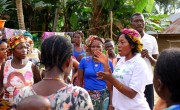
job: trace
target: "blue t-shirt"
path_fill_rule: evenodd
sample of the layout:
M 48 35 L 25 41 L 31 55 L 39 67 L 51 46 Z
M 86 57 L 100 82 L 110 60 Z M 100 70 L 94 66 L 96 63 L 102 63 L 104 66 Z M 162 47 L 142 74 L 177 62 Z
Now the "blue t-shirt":
M 167 110 L 180 110 L 180 104 L 176 104 L 178 105 L 173 105 L 168 108 L 164 109 Z
M 80 62 L 79 67 L 79 69 L 84 71 L 84 88 L 87 90 L 101 90 L 106 88 L 106 82 L 103 80 L 101 80 L 97 79 L 97 75 L 96 73 L 100 71 L 104 71 L 104 67 L 102 63 L 93 61 L 92 58 L 93 57 L 83 57 Z M 109 61 L 109 63 L 112 73 L 113 71 L 113 66 L 111 61 Z
M 75 47 L 73 50 L 73 56 L 77 59 L 79 55 L 85 53 L 85 52 L 82 48 L 82 51 L 78 52 L 75 50 Z

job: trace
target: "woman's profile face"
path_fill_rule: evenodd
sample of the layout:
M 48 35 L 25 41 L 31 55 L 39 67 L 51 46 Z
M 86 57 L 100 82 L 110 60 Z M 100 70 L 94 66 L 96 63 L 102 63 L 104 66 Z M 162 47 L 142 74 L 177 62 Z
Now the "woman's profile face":
M 28 51 L 26 43 L 21 43 L 16 46 L 15 47 L 13 51 L 13 56 L 16 57 L 23 59 L 25 58 L 27 54 L 27 49 Z
M 6 42 L 2 42 L 0 45 L 0 59 L 3 59 L 7 57 L 7 43 Z
M 10 80 L 10 84 L 16 88 L 19 89 L 25 86 L 24 83 L 19 77 L 15 76 Z
M 132 48 L 127 39 L 126 39 L 124 34 L 123 34 L 119 37 L 118 42 L 118 54 L 121 56 L 127 56 L 132 55 Z
M 103 46 L 102 42 L 101 42 L 98 40 L 94 40 L 91 45 L 90 51 L 91 49 L 92 54 L 96 51 L 98 50 L 102 52 L 103 50 Z

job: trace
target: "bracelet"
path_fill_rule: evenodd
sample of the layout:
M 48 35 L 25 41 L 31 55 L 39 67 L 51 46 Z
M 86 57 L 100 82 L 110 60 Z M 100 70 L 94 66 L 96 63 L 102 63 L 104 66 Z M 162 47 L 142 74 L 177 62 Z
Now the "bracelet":
M 113 107 L 113 105 L 108 105 L 111 107 Z

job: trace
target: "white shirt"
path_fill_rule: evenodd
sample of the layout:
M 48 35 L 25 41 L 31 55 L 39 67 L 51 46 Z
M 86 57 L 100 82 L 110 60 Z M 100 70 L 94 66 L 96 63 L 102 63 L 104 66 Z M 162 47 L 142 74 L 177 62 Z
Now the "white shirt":
M 152 56 L 154 54 L 159 54 L 157 40 L 156 41 L 155 37 L 152 36 L 145 33 L 141 40 L 142 40 L 143 45 L 143 49 L 147 49 L 150 56 L 151 55 Z M 146 62 L 148 66 L 149 72 L 148 78 L 147 81 L 147 85 L 154 83 L 153 82 L 153 71 L 152 66 L 149 60 L 150 59 L 145 58 L 144 59 Z
M 144 92 L 146 84 L 147 76 L 148 72 L 148 68 L 146 63 L 140 55 L 137 55 L 127 61 L 125 61 L 125 57 L 121 57 L 121 58 L 118 62 L 114 70 L 113 75 L 117 80 L 126 86 L 132 89 L 137 92 L 136 96 L 132 99 L 131 99 L 120 92 L 114 87 L 113 88 L 113 97 L 112 99 L 113 105 L 115 108 L 115 110 L 150 110 L 150 109 L 147 102 L 145 97 L 144 96 Z

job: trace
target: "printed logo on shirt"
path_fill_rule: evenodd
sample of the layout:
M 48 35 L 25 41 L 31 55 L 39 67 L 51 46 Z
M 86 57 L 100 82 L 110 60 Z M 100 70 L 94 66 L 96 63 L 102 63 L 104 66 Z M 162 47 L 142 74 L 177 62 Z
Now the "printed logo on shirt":
M 127 74 L 129 73 L 129 71 L 125 69 L 121 72 Z
M 121 69 L 119 68 L 117 68 L 113 71 L 117 72 Z
M 122 79 L 123 79 L 123 76 L 121 75 L 113 75 L 113 77 L 117 79 L 117 78 Z

